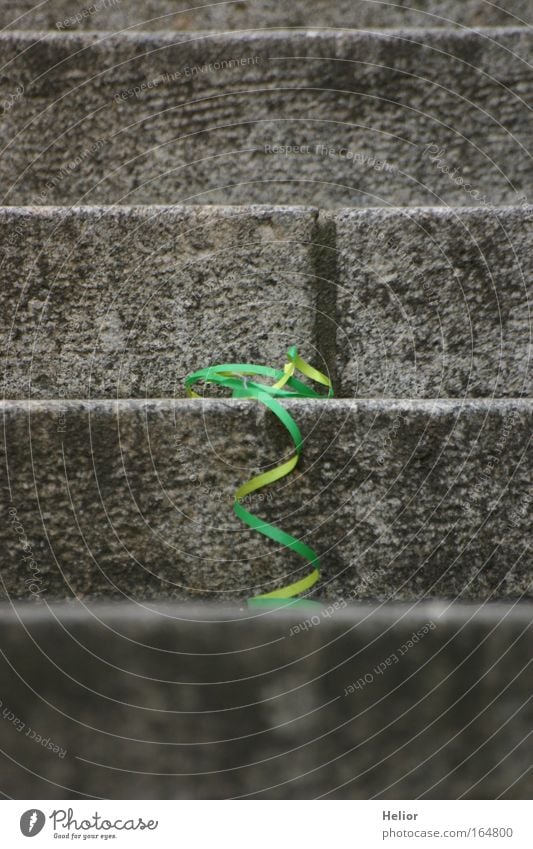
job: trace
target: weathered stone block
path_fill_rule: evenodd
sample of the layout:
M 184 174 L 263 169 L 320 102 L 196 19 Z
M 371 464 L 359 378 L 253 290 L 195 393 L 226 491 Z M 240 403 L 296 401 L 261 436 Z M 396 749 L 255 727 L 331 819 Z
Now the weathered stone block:
M 155 606 L 144 604 L 53 606 L 49 609 L 20 605 L 0 610 L 1 673 L 2 677 L 0 747 L 3 767 L 0 788 L 6 796 L 22 799 L 136 798 L 140 799 L 317 798 L 487 798 L 530 799 L 533 790 L 528 739 L 532 720 L 530 692 L 531 606 L 438 604 L 410 606 L 351 606 L 326 615 L 326 607 L 309 627 L 301 613 L 249 615 L 227 607 Z M 36 735 L 60 747 L 56 753 L 37 741 Z
M 0 39 L 5 71 L 0 82 L 0 100 L 8 104 L 3 116 L 4 147 L 0 164 L 4 204 L 191 203 L 302 203 L 317 206 L 472 205 L 460 178 L 489 203 L 518 204 L 528 195 L 532 177 L 529 101 L 533 90 L 533 73 L 529 62 L 533 36 L 527 28 L 474 31 L 458 30 L 402 30 L 394 32 L 291 32 L 203 34 L 50 34 L 36 40 L 32 34 L 6 33 Z
M 516 397 L 532 395 L 529 303 L 533 300 L 533 209 L 498 209 L 482 207 L 474 210 L 433 209 L 341 211 L 335 218 L 338 291 L 336 329 L 330 321 L 331 333 L 336 331 L 339 395 L 359 397 Z
M 231 400 L 66 401 L 4 402 L 4 504 L 9 519 L 0 527 L 2 592 L 18 598 L 127 597 L 138 599 L 245 598 L 301 578 L 309 569 L 301 558 L 242 525 L 232 510 L 235 488 L 261 470 L 281 463 L 291 449 L 288 437 L 272 414 L 256 402 Z M 409 600 L 431 596 L 472 599 L 517 598 L 531 594 L 532 573 L 526 547 L 532 511 L 531 468 L 527 453 L 533 421 L 531 400 L 447 400 L 285 401 L 300 426 L 306 444 L 297 472 L 249 499 L 250 510 L 315 547 L 322 559 L 321 597 L 333 599 L 372 598 Z
M 289 5 L 281 4 L 276 0 L 240 0 L 233 2 L 194 5 L 193 1 L 179 4 L 174 0 L 143 0 L 142 4 L 132 0 L 95 0 L 76 10 L 68 0 L 50 0 L 36 5 L 32 0 L 4 0 L 0 12 L 0 26 L 17 29 L 94 30 L 119 30 L 133 27 L 143 30 L 190 30 L 215 29 L 219 30 L 272 27 L 400 27 L 410 26 L 423 27 L 449 26 L 454 23 L 480 27 L 502 25 L 515 26 L 531 19 L 531 11 L 528 0 L 506 0 L 505 7 L 481 0 L 417 0 L 416 9 L 404 0 L 387 6 L 367 0 L 295 0 Z
M 0 209 L 0 248 L 3 260 L 0 266 L 0 337 L 4 375 L 3 396 L 56 398 L 184 396 L 183 377 L 189 372 L 214 363 L 249 361 L 282 367 L 287 349 L 293 343 L 315 358 L 315 314 L 314 246 L 317 212 L 302 208 L 124 208 L 114 209 Z

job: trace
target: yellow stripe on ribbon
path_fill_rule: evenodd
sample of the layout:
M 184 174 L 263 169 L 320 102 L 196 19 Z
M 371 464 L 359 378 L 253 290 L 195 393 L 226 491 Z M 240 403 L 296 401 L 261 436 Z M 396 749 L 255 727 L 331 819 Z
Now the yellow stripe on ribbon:
M 333 391 L 330 379 L 310 365 L 298 355 L 296 347 L 292 346 L 287 353 L 288 361 L 282 370 L 251 364 L 225 364 L 208 367 L 195 372 L 185 379 L 186 395 L 191 398 L 202 398 L 191 388 L 198 382 L 212 383 L 231 389 L 233 398 L 252 398 L 261 402 L 273 412 L 288 431 L 294 444 L 294 453 L 291 458 L 275 468 L 256 476 L 239 487 L 235 493 L 234 512 L 246 525 L 303 557 L 312 568 L 307 576 L 288 585 L 249 599 L 248 605 L 289 603 L 294 604 L 304 601 L 294 598 L 313 588 L 320 576 L 319 558 L 315 551 L 300 540 L 249 512 L 241 504 L 243 498 L 277 481 L 291 473 L 297 465 L 302 449 L 303 440 L 299 428 L 293 418 L 277 399 L 290 398 L 332 398 Z M 294 376 L 296 371 L 328 389 L 327 396 L 322 395 L 299 380 Z M 275 379 L 273 384 L 255 382 L 254 377 L 264 377 Z

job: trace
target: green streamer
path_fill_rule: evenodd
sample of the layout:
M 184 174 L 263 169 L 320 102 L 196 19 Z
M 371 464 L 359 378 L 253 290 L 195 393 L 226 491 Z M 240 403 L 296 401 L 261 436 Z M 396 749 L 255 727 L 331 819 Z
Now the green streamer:
M 191 388 L 198 382 L 217 384 L 231 390 L 233 398 L 250 398 L 259 401 L 273 412 L 288 431 L 294 444 L 294 453 L 291 458 L 274 469 L 256 476 L 239 487 L 235 494 L 233 509 L 239 519 L 251 528 L 300 555 L 309 563 L 311 570 L 304 578 L 268 593 L 248 599 L 248 605 L 317 604 L 297 597 L 311 589 L 320 577 L 319 557 L 311 547 L 279 528 L 263 520 L 246 510 L 241 501 L 247 495 L 279 480 L 292 472 L 297 465 L 302 449 L 302 437 L 297 424 L 287 410 L 279 403 L 278 399 L 289 398 L 329 398 L 334 396 L 330 378 L 315 369 L 299 356 L 296 347 L 292 346 L 287 353 L 288 361 L 282 370 L 253 364 L 229 363 L 202 368 L 188 376 L 185 381 L 186 394 L 191 398 L 202 398 Z M 293 376 L 296 371 L 328 389 L 327 397 L 319 393 Z M 272 384 L 254 381 L 256 376 L 275 380 Z

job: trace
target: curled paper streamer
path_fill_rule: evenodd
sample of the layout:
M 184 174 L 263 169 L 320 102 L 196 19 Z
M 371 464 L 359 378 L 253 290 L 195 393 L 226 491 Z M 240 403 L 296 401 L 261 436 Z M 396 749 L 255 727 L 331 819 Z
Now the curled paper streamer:
M 276 604 L 295 604 L 303 600 L 294 598 L 309 590 L 320 578 L 319 557 L 311 547 L 279 528 L 261 519 L 248 511 L 241 502 L 244 497 L 290 474 L 297 465 L 302 449 L 302 436 L 297 424 L 285 408 L 279 403 L 278 399 L 289 398 L 329 398 L 334 395 L 330 379 L 299 357 L 296 346 L 291 346 L 287 353 L 288 361 L 282 370 L 253 364 L 228 363 L 201 369 L 187 376 L 185 383 L 186 394 L 191 398 L 202 398 L 191 388 L 199 382 L 216 384 L 231 389 L 233 398 L 250 398 L 260 401 L 274 413 L 288 431 L 294 444 L 294 455 L 276 468 L 253 477 L 236 490 L 233 508 L 238 518 L 251 528 L 300 555 L 309 563 L 311 570 L 305 577 L 281 588 L 249 599 L 248 605 Z M 294 377 L 296 370 L 312 381 L 328 388 L 327 397 L 319 393 Z M 256 376 L 274 379 L 272 384 L 254 381 Z

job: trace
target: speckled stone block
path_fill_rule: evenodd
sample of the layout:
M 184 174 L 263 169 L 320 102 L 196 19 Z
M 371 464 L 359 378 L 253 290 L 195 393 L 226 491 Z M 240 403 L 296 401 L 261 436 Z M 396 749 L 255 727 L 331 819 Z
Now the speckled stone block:
M 5 258 L 0 268 L 2 316 L 0 326 L 3 360 L 3 392 L 6 397 L 174 397 L 183 395 L 183 374 L 211 362 L 247 360 L 281 365 L 286 348 L 295 342 L 318 366 L 332 372 L 337 397 L 518 397 L 531 395 L 529 304 L 532 298 L 533 207 L 476 209 L 344 210 L 335 215 L 301 207 L 192 207 L 0 209 L 0 244 Z
M 3 204 L 250 203 L 311 204 L 315 206 L 468 205 L 483 203 L 520 204 L 530 191 L 533 169 L 528 152 L 531 134 L 529 103 L 533 90 L 533 72 L 529 63 L 533 41 L 531 30 L 502 28 L 473 31 L 458 29 L 406 29 L 392 32 L 294 31 L 199 33 L 44 34 L 4 33 L 0 38 L 4 69 L 0 84 L 4 146 L 0 164 Z
M 242 612 L 226 607 L 152 605 L 140 604 L 0 607 L 0 668 L 2 679 L 0 735 L 1 793 L 16 799 L 74 799 L 122 799 L 307 799 L 321 797 L 344 799 L 495 799 L 530 799 L 533 791 L 529 739 L 531 724 L 531 605 L 467 605 L 438 603 L 415 605 L 354 605 L 333 611 L 326 607 L 311 614 Z M 60 749 L 56 752 L 36 740 L 36 735 Z
M 336 322 L 330 321 L 331 333 L 336 332 L 339 393 L 346 396 L 423 397 L 516 397 L 532 395 L 530 304 L 533 299 L 533 208 L 495 209 L 482 207 L 470 210 L 450 209 L 375 210 L 343 211 L 335 217 L 338 292 Z
M 237 485 L 286 458 L 291 447 L 286 433 L 274 416 L 257 402 L 232 400 L 164 400 L 3 402 L 3 495 L 6 520 L 0 527 L 2 594 L 20 598 L 129 597 L 136 599 L 246 598 L 298 579 L 309 571 L 302 559 L 240 523 L 231 508 Z M 412 599 L 430 596 L 470 599 L 518 598 L 531 594 L 532 572 L 526 541 L 532 513 L 531 465 L 527 454 L 533 421 L 532 400 L 285 401 L 302 431 L 305 451 L 295 474 L 248 499 L 248 509 L 315 547 L 323 563 L 318 596 L 335 600 L 357 598 Z
M 288 346 L 295 344 L 321 367 L 315 348 L 315 266 L 317 214 L 313 209 L 267 207 L 227 208 L 124 208 L 32 209 L 0 209 L 0 330 L 4 397 L 64 398 L 184 396 L 183 379 L 187 373 L 214 363 L 248 361 L 282 367 Z
M 32 0 L 4 0 L 0 13 L 0 26 L 19 29 L 94 30 L 114 30 L 134 27 L 144 30 L 234 29 L 272 27 L 357 27 L 448 26 L 455 23 L 466 26 L 516 25 L 531 22 L 531 8 L 527 0 L 507 0 L 497 5 L 486 0 L 417 0 L 415 9 L 409 0 L 398 0 L 394 4 L 363 0 L 295 0 L 288 5 L 275 0 L 236 0 L 211 4 L 165 0 L 143 0 L 142 4 L 133 0 L 96 0 L 76 9 L 70 0 L 48 0 L 44 3 L 35 4 Z

